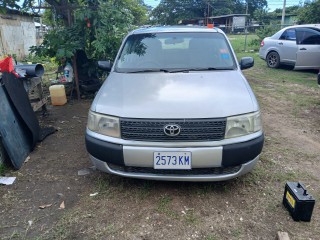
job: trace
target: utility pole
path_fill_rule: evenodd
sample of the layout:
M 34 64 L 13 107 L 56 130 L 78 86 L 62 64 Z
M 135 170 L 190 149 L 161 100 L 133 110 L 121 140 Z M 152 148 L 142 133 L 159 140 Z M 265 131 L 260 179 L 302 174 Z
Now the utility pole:
M 246 5 L 246 14 L 248 14 L 248 0 L 247 0 Z
M 281 28 L 285 27 L 284 26 L 285 16 L 286 4 L 286 0 L 284 0 L 283 3 L 282 17 L 281 24 Z
M 244 52 L 246 52 L 247 48 L 247 37 L 248 33 L 247 28 L 247 21 L 248 7 L 248 1 L 250 0 L 247 0 L 246 5 L 246 9 L 245 24 L 245 43 Z
M 208 6 L 207 19 L 207 27 L 209 23 L 209 8 L 210 6 L 208 1 Z

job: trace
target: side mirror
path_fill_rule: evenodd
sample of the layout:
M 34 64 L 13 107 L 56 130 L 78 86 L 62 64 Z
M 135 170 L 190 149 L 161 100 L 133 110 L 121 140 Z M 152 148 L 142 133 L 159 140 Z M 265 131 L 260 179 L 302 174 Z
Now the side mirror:
M 108 60 L 109 61 L 98 61 L 98 67 L 102 70 L 107 71 L 111 71 L 112 66 L 112 62 Z
M 245 57 L 241 58 L 240 62 L 240 66 L 241 70 L 247 69 L 253 67 L 254 65 L 254 59 L 251 57 Z

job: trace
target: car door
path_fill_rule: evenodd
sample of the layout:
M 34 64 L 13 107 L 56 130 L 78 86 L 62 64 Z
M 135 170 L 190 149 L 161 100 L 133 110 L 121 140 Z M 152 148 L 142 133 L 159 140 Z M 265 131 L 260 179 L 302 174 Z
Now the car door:
M 302 69 L 320 69 L 320 29 L 306 28 L 297 28 L 297 44 L 298 42 L 297 60 L 295 66 L 296 71 L 297 70 Z
M 280 61 L 283 63 L 291 64 L 294 65 L 296 60 L 296 54 L 298 47 L 296 41 L 296 32 L 295 28 L 291 28 L 284 31 L 277 42 L 279 51 L 278 52 L 280 56 Z

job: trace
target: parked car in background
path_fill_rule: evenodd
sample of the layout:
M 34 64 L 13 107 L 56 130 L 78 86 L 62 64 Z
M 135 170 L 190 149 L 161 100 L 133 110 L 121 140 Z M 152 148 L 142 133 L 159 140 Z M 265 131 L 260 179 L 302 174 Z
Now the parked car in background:
M 137 30 L 130 33 L 123 42 L 109 75 L 96 96 L 89 112 L 88 123 L 86 131 L 86 147 L 95 166 L 102 171 L 122 176 L 145 179 L 180 181 L 223 181 L 240 176 L 250 171 L 256 163 L 262 150 L 264 139 L 258 103 L 250 87 L 241 70 L 252 67 L 254 62 L 252 57 L 243 57 L 239 63 L 225 34 L 220 29 L 199 27 L 151 27 Z
M 320 24 L 309 24 L 307 25 L 300 25 L 292 26 L 284 28 L 273 35 L 273 36 L 265 38 L 261 43 L 259 54 L 259 56 L 267 62 L 268 67 L 273 68 L 277 68 L 281 65 L 289 65 L 294 66 L 294 70 L 311 69 L 320 69 Z

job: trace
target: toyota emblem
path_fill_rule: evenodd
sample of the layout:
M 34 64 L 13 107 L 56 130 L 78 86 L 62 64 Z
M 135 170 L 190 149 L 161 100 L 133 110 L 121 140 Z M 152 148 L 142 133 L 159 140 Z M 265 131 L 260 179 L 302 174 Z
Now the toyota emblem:
M 180 134 L 181 128 L 179 125 L 175 124 L 167 124 L 169 125 L 165 125 L 164 128 L 164 133 L 168 136 L 172 137 L 176 136 Z

